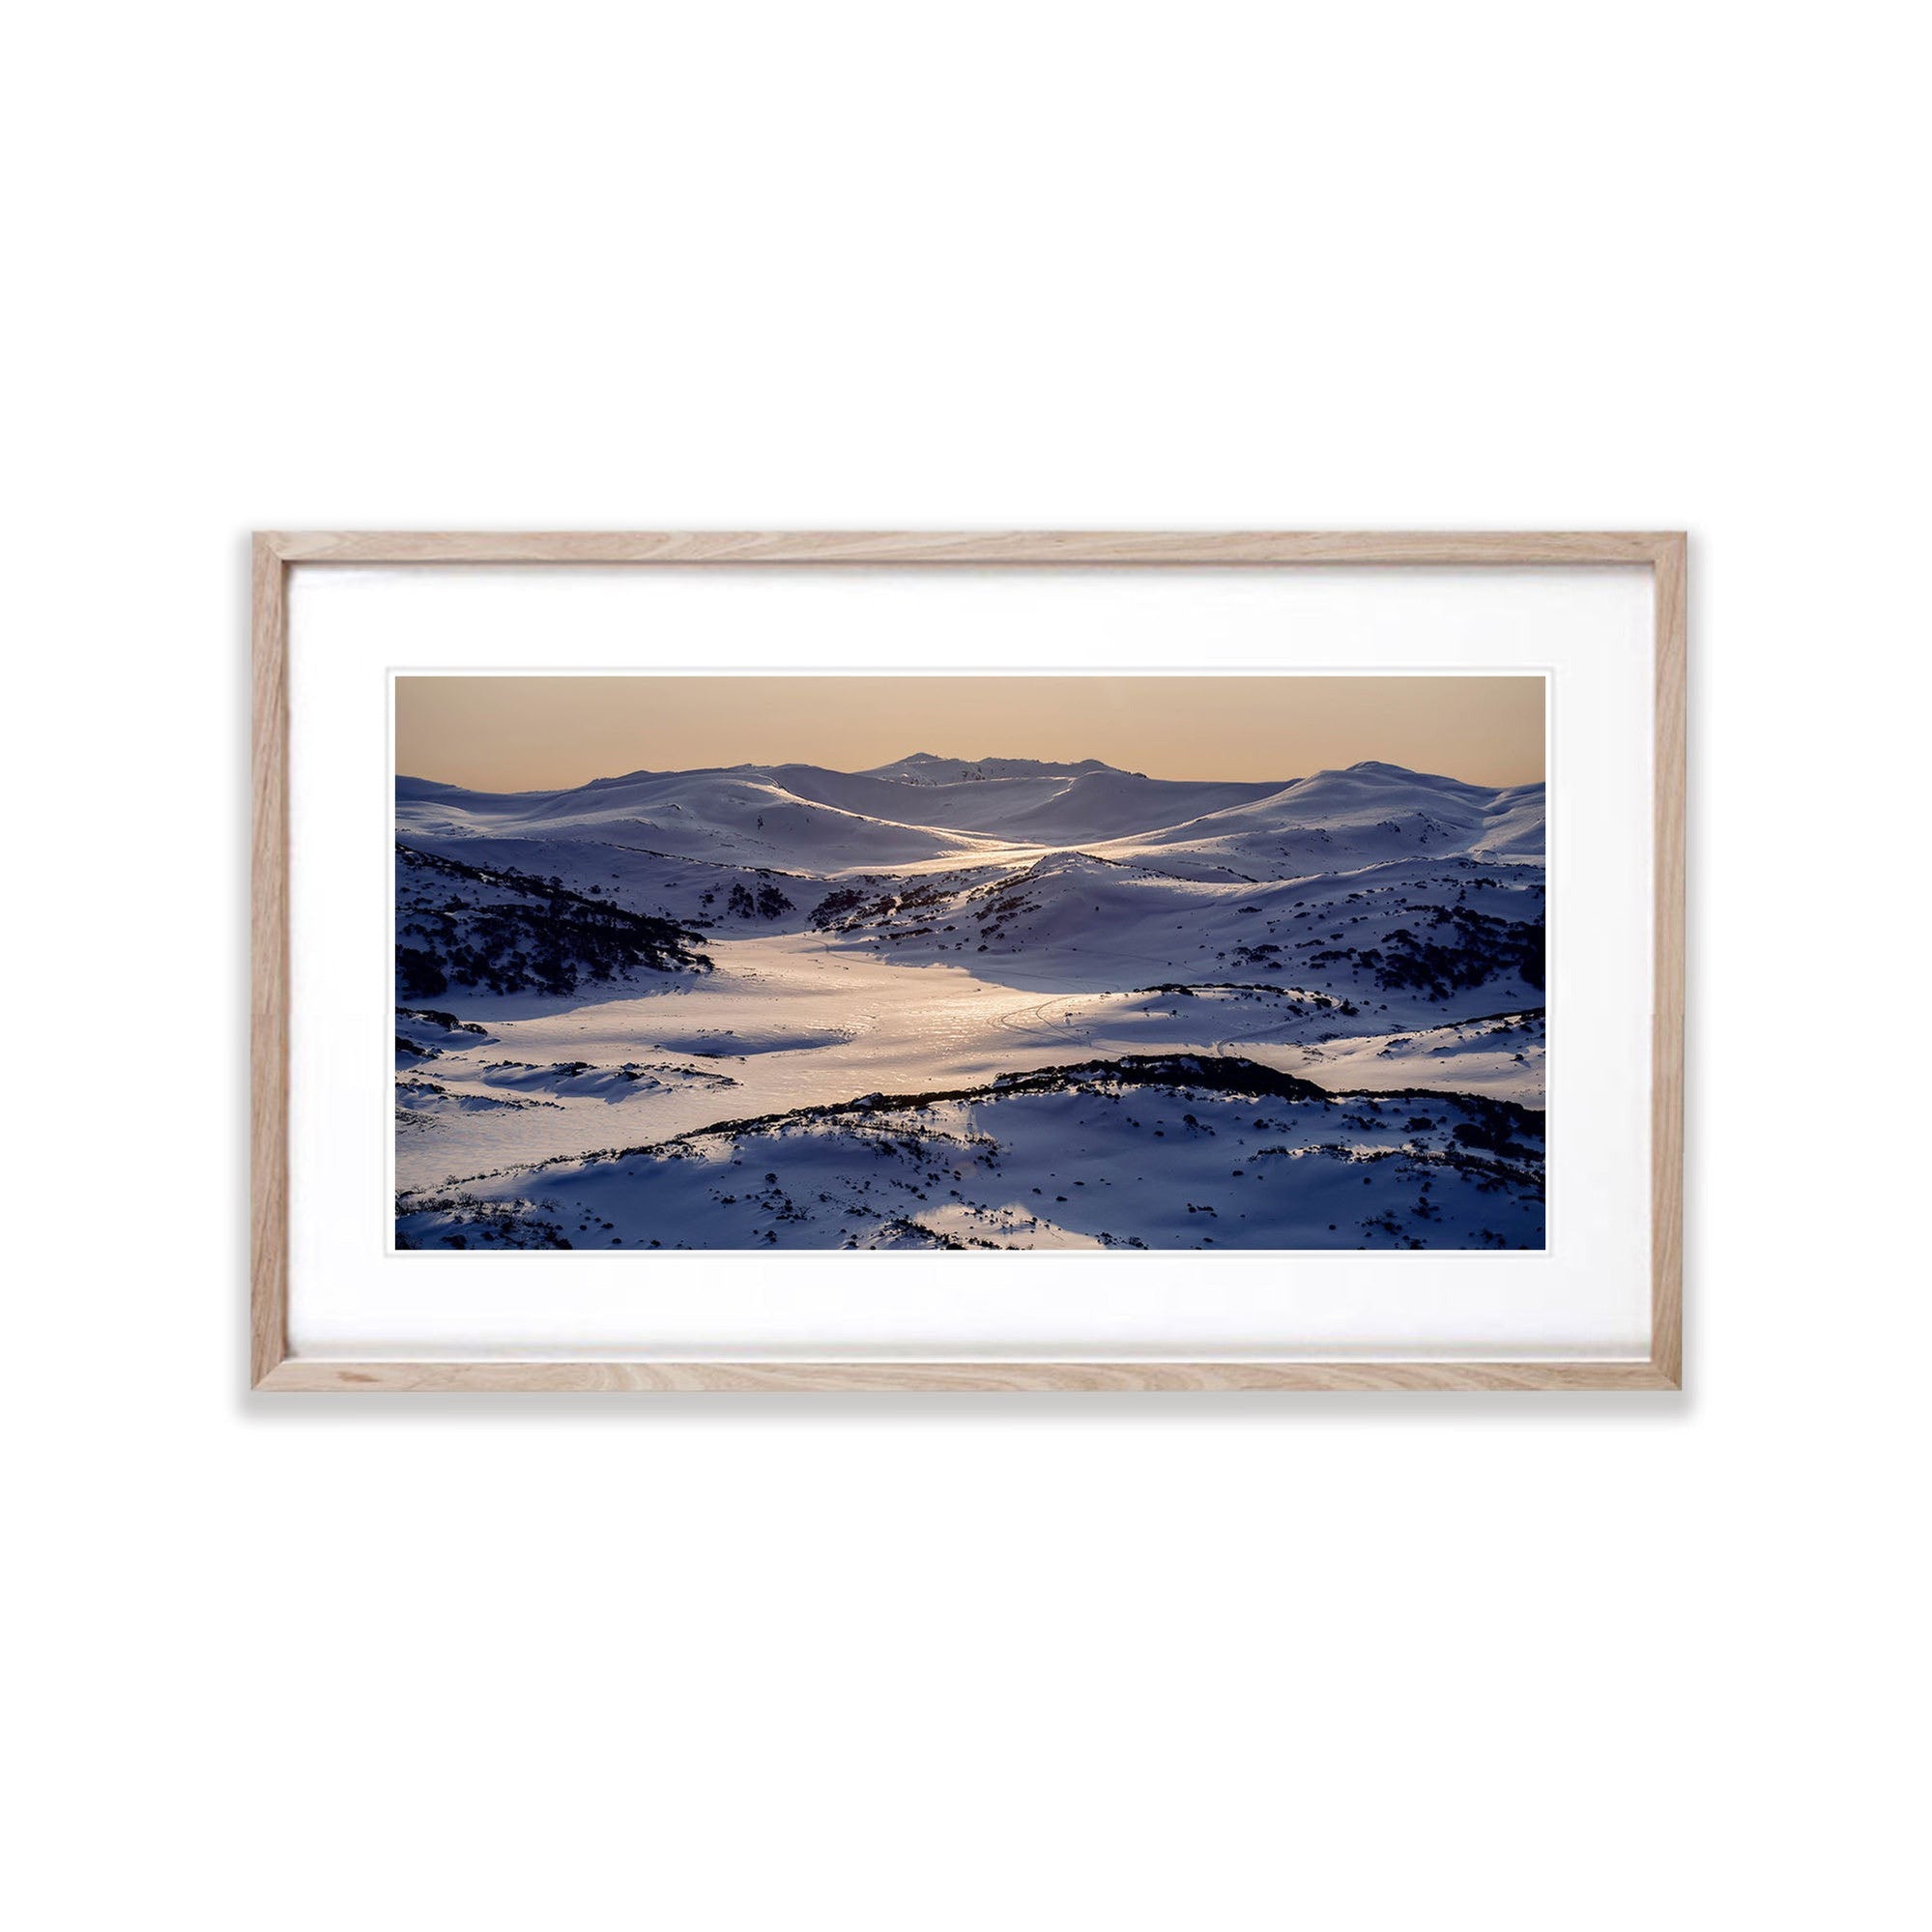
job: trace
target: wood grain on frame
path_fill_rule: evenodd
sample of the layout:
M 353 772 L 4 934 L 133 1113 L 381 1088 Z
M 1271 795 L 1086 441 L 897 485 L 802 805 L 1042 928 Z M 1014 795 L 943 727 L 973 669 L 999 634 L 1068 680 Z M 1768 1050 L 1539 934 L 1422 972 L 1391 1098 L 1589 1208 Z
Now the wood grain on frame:
M 1446 1391 L 1659 1390 L 1676 1387 L 1649 1362 L 1449 1363 L 1105 1361 L 637 1361 L 346 1362 L 292 1357 L 257 1385 L 274 1390 L 351 1392 L 927 1392 L 931 1393 L 1346 1391 L 1369 1393 Z
M 251 958 L 251 1384 L 275 1391 L 809 1391 L 827 1392 L 1672 1390 L 1682 1386 L 1683 1116 L 1687 611 L 1686 539 L 1681 533 L 258 533 L 253 557 L 253 807 Z M 1652 1147 L 1652 1342 L 1647 1362 L 702 1361 L 343 1362 L 288 1355 L 289 877 L 287 569 L 294 565 L 433 563 L 1066 565 L 1180 564 L 1643 565 L 1655 576 L 1655 909 Z
M 716 532 L 693 533 L 268 533 L 265 539 L 285 562 L 381 564 L 457 563 L 749 564 L 829 563 L 1053 565 L 1390 563 L 1403 565 L 1654 563 L 1681 537 L 1652 533 L 1274 533 L 1017 532 L 1008 533 Z
M 250 1359 L 252 1380 L 259 1385 L 287 1356 L 289 1024 L 289 741 L 286 570 L 270 538 L 258 534 L 254 540 L 252 611 L 251 1080 L 251 1294 Z
M 1682 1385 L 1682 1323 L 1687 784 L 1687 616 L 1686 539 L 1681 534 L 1663 540 L 1655 561 L 1654 757 L 1654 926 L 1652 1095 L 1652 1362 L 1670 1387 Z

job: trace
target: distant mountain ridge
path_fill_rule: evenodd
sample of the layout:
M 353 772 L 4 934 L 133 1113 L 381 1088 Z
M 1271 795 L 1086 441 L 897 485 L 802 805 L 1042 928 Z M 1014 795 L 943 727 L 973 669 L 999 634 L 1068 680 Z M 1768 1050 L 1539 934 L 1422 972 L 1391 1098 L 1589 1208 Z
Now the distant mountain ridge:
M 1068 763 L 1011 758 L 953 759 L 921 751 L 880 766 L 865 768 L 859 775 L 889 779 L 911 784 L 932 785 L 1040 776 L 1077 776 L 1091 772 L 1116 772 L 1121 770 L 1093 758 Z M 1137 772 L 1127 776 L 1145 777 Z
M 1153 778 L 1090 760 L 1062 763 L 1017 759 L 956 760 L 921 752 L 871 770 L 848 772 L 803 764 L 633 771 L 557 791 L 493 793 L 409 776 L 396 780 L 397 830 L 401 836 L 433 839 L 598 840 L 688 858 L 825 873 L 972 859 L 993 849 L 1093 847 L 1113 857 L 1165 854 L 1162 863 L 1228 867 L 1270 876 L 1418 855 L 1461 853 L 1519 860 L 1543 855 L 1543 785 L 1491 787 L 1370 760 L 1291 780 L 1197 781 Z

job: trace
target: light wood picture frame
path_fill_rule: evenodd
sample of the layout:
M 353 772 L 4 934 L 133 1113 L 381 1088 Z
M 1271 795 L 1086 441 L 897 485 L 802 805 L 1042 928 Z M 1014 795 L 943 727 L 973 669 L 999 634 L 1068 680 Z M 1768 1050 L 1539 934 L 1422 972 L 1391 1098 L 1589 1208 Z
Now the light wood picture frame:
M 261 532 L 253 539 L 252 650 L 251 1195 L 250 1381 L 260 1391 L 1669 1391 L 1683 1386 L 1683 1151 L 1686 792 L 1687 540 L 1682 533 L 557 533 Z M 1654 937 L 1651 998 L 1650 1350 L 1647 1360 L 1401 1361 L 1024 1360 L 947 1361 L 408 1361 L 307 1359 L 289 1350 L 290 727 L 289 581 L 293 568 L 352 564 L 589 564 L 657 569 L 723 565 L 1062 566 L 1212 565 L 1276 569 L 1313 565 L 1443 566 L 1618 565 L 1650 572 L 1654 587 Z

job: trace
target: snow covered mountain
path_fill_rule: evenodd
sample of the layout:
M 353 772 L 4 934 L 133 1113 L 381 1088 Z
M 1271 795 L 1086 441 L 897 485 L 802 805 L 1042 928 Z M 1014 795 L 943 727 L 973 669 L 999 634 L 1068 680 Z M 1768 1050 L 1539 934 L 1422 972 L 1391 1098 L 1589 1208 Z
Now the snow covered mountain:
M 1419 854 L 1542 857 L 1543 787 L 1485 788 L 1370 763 L 1289 782 L 1189 782 L 1152 779 L 1098 764 L 1052 764 L 1021 760 L 951 761 L 919 754 L 874 771 L 848 774 L 803 764 L 630 773 L 562 792 L 488 794 L 406 776 L 397 781 L 397 835 L 418 840 L 521 839 L 544 843 L 591 842 L 671 856 L 832 874 L 865 867 L 965 859 L 999 849 L 1090 847 L 1105 856 L 1146 859 L 1187 872 L 1216 866 L 1253 878 L 1279 878 L 1338 863 Z
M 411 777 L 398 779 L 398 1229 L 410 1245 L 852 1245 L 1522 1246 L 1542 1243 L 1543 787 L 1497 789 L 1371 762 L 1289 781 L 1162 781 L 1104 764 L 915 755 L 859 773 L 797 764 L 631 773 L 559 792 L 493 795 Z M 1110 1190 L 1105 1225 L 1034 1180 L 1010 1202 L 1002 1195 L 1047 1118 L 1080 1122 L 1083 1187 Z M 965 1152 L 901 1199 L 882 1193 L 880 1133 L 924 1136 L 940 1116 Z M 1273 1172 L 1277 1194 L 1238 1188 L 1229 1224 L 1194 1162 L 1210 1134 L 1249 1180 Z M 1285 1108 L 1278 1144 L 1235 1118 L 1260 1098 Z M 764 1160 L 777 1178 L 748 1193 L 706 1171 Z M 1315 1174 L 1362 1167 L 1342 1214 Z M 1117 1189 L 1102 1170 L 1131 1154 L 1138 1185 Z M 798 1159 L 822 1182 L 805 1201 L 788 1175 Z M 1496 1147 L 1494 1108 L 1517 1110 Z M 636 1184 L 620 1213 L 614 1172 Z M 1510 1212 L 1478 1213 L 1495 1192 Z

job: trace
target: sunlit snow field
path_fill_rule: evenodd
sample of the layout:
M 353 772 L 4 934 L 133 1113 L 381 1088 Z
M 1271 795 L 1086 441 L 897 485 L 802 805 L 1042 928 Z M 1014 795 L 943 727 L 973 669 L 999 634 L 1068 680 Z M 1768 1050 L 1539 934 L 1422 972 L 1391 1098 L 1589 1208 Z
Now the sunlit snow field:
M 1189 786 L 1094 767 L 916 759 L 862 775 L 794 766 L 639 775 L 562 793 L 496 796 L 398 781 L 397 1226 L 405 1246 L 1535 1247 L 1543 1242 L 1542 786 L 1497 791 L 1370 764 L 1295 783 Z

